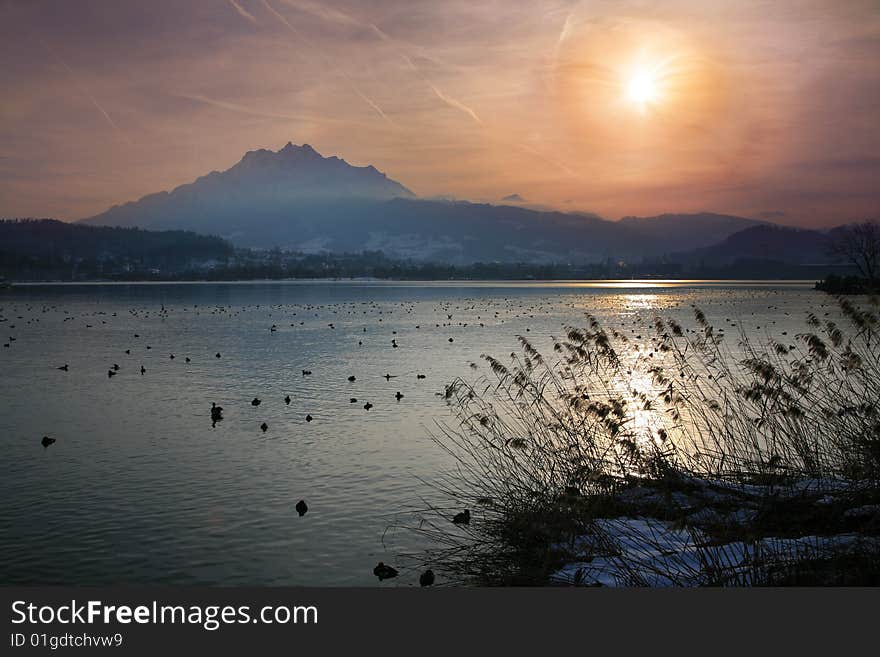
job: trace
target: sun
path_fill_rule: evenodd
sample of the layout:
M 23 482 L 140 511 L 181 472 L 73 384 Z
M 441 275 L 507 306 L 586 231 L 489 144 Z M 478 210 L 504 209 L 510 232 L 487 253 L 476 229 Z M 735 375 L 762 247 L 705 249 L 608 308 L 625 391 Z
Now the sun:
M 659 98 L 659 92 L 657 76 L 650 71 L 644 70 L 635 72 L 629 80 L 626 86 L 626 92 L 629 100 L 642 108 L 648 105 L 655 103 Z

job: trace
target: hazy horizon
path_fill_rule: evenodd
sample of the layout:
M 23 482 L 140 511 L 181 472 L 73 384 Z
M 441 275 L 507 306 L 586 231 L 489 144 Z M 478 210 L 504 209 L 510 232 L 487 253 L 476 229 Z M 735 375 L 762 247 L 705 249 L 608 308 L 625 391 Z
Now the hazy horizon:
M 718 7 L 691 0 L 647 6 L 639 2 L 537 2 L 518 7 L 501 2 L 318 2 L 307 0 L 203 0 L 182 4 L 161 0 L 147 4 L 90 0 L 72 3 L 38 1 L 0 3 L 5 98 L 0 133 L 0 214 L 7 217 L 44 216 L 73 221 L 234 165 L 246 151 L 303 143 L 362 167 L 371 164 L 422 197 L 450 196 L 464 200 L 499 203 L 508 195 L 519 195 L 525 204 L 606 217 L 715 211 L 804 227 L 825 227 L 878 216 L 880 135 L 875 122 L 880 101 L 880 15 L 874 2 L 814 0 L 780 4 L 745 0 Z

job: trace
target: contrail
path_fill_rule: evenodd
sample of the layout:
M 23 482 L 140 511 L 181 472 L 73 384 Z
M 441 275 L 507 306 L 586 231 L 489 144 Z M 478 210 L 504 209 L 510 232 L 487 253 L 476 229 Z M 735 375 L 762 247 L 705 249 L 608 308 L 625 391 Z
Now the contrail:
M 87 98 L 104 117 L 108 123 L 120 136 L 127 144 L 132 145 L 131 141 L 128 137 L 113 120 L 109 114 L 98 102 L 91 93 L 88 92 L 78 80 L 74 71 L 57 55 L 53 51 L 43 39 L 38 40 L 47 51 L 68 73 L 73 81 L 78 91 Z
M 407 53 L 397 44 L 395 40 L 382 30 L 374 22 L 364 22 L 338 10 L 321 6 L 304 0 L 281 0 L 284 4 L 317 17 L 337 24 L 350 25 L 370 30 L 376 34 L 378 38 L 394 47 L 402 59 L 421 81 L 430 87 L 438 98 L 447 104 L 467 114 L 482 126 L 483 123 L 473 109 L 468 107 L 459 101 L 444 94 L 433 85 L 422 77 L 418 68 Z M 393 125 L 394 123 L 377 104 L 358 90 L 353 83 L 349 80 L 357 94 L 368 104 L 384 119 Z M 278 16 L 278 11 L 272 11 Z M 283 21 L 290 27 L 289 22 Z
M 332 68 L 332 63 L 316 48 L 281 14 L 266 0 L 262 0 L 267 9 L 281 22 L 307 45 L 313 50 L 321 56 L 328 68 Z M 348 75 L 343 70 L 339 70 L 353 91 L 382 118 L 391 125 L 396 125 L 385 113 L 377 103 L 360 91 Z
M 231 6 L 243 17 L 254 23 L 258 23 L 257 19 L 250 13 L 241 6 L 237 0 L 228 0 Z
M 374 33 L 381 39 L 385 41 L 391 41 L 391 38 L 375 24 L 371 22 L 363 22 L 341 11 L 310 2 L 306 2 L 302 0 L 281 0 L 284 4 L 317 17 L 334 23 L 353 26 L 370 30 Z
M 479 118 L 475 111 L 461 102 L 444 94 L 432 84 L 428 82 L 428 84 L 438 98 L 450 106 L 457 109 L 469 115 L 480 125 L 484 125 L 483 121 Z
M 266 111 L 252 108 L 234 103 L 215 99 L 199 94 L 178 93 L 172 95 L 176 97 L 209 105 L 234 112 L 261 117 L 293 121 L 311 122 L 318 123 L 335 121 L 332 119 L 304 115 L 290 114 Z
M 361 98 L 365 102 L 369 105 L 386 121 L 390 124 L 396 126 L 396 125 L 385 113 L 378 104 L 377 104 L 359 90 L 356 86 L 352 85 L 353 89 Z
M 563 43 L 570 33 L 571 25 L 572 13 L 568 13 L 565 19 L 556 44 L 554 49 L 553 56 L 554 61 L 558 58 L 561 47 Z

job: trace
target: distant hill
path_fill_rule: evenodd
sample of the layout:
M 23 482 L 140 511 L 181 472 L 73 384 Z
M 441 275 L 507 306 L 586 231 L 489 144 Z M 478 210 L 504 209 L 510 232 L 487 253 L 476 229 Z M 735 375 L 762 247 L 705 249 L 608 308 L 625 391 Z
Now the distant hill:
M 703 262 L 715 265 L 726 264 L 739 260 L 771 260 L 793 264 L 818 264 L 833 263 L 837 260 L 828 253 L 832 232 L 827 232 L 768 225 L 757 225 L 732 234 L 717 244 L 707 247 L 683 252 L 673 253 L 668 257 L 672 261 L 691 264 Z
M 666 214 L 648 217 L 640 217 L 630 216 L 620 219 L 617 223 L 635 232 L 643 238 L 649 239 L 658 252 L 675 252 L 700 246 L 708 246 L 721 241 L 733 234 L 748 228 L 769 224 L 765 222 L 736 216 L 711 213 L 697 213 L 695 214 Z M 683 245 L 682 241 L 688 241 L 688 246 Z
M 451 263 L 470 263 L 479 261 L 592 263 L 607 260 L 634 260 L 666 253 L 709 246 L 748 226 L 758 224 L 754 220 L 721 215 L 669 215 L 648 219 L 630 217 L 614 223 L 588 213 L 566 213 L 515 206 L 417 198 L 409 189 L 370 166 L 356 167 L 336 157 L 324 157 L 308 145 L 296 146 L 290 143 L 278 151 L 261 150 L 249 152 L 227 171 L 211 173 L 185 185 L 112 208 L 99 215 L 81 221 L 87 225 L 134 226 L 152 229 L 183 229 L 222 236 L 238 246 L 289 249 L 308 253 L 380 250 L 392 257 Z M 522 201 L 516 193 L 506 198 L 511 202 Z

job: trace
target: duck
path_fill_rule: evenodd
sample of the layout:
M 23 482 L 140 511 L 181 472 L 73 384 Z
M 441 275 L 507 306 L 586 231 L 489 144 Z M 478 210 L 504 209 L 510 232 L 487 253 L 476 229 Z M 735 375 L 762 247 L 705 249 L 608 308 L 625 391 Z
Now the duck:
M 211 416 L 213 421 L 218 421 L 223 419 L 222 416 L 223 409 L 221 406 L 217 406 L 214 402 L 212 402 L 211 411 Z
M 313 418 L 310 414 L 307 414 L 305 418 L 306 422 L 312 422 Z
M 350 399 L 350 403 L 357 403 L 357 398 L 351 397 Z
M 215 354 L 215 358 L 220 359 L 221 357 L 220 351 Z
M 471 515 L 469 509 L 466 509 L 462 512 L 458 513 L 453 516 L 452 522 L 455 524 L 461 524 L 468 525 L 470 521 Z
M 50 445 L 55 443 L 56 439 L 48 437 L 49 436 L 44 436 L 41 441 L 41 445 L 45 448 L 46 448 Z
M 419 582 L 422 587 L 432 586 L 435 581 L 435 574 L 431 569 L 427 569 L 426 571 L 422 573 L 419 579 Z
M 399 390 L 395 395 L 396 400 L 399 402 L 404 396 Z
M 348 377 L 348 381 L 351 382 L 352 382 L 356 381 L 356 377 L 353 375 L 352 375 Z
M 109 369 L 111 370 L 108 370 L 108 378 L 112 377 L 116 375 L 116 371 L 113 370 L 113 369 Z
M 422 374 L 417 374 L 417 376 L 416 378 L 420 380 L 425 379 L 426 379 L 426 375 Z
M 392 578 L 398 576 L 398 571 L 394 568 L 385 564 L 381 560 L 372 571 L 378 577 L 379 581 Z
M 259 398 L 255 397 L 251 402 L 251 405 L 257 407 L 255 406 L 259 406 L 261 404 L 261 400 Z
M 268 424 L 265 422 L 263 422 L 260 426 L 261 430 L 265 433 L 268 429 Z
M 141 375 L 144 375 L 146 371 L 145 367 L 143 366 L 141 366 L 140 371 Z
M 302 370 L 302 375 L 305 376 L 311 375 L 313 373 L 309 370 Z
M 286 405 L 288 405 L 291 403 L 291 399 L 290 395 L 286 395 L 284 399 Z
M 188 357 L 185 357 L 185 363 L 190 363 L 191 361 L 192 360 Z
M 295 509 L 301 518 L 303 516 L 308 512 L 308 506 L 304 500 L 301 500 L 295 505 Z
M 368 402 L 364 404 L 363 408 L 366 410 L 370 410 L 373 406 L 374 405 L 369 402 Z

